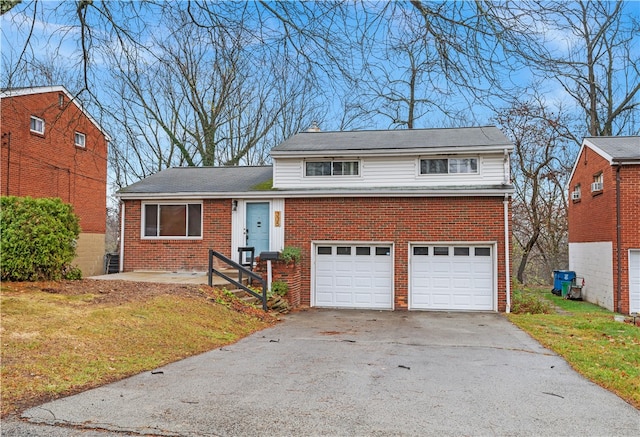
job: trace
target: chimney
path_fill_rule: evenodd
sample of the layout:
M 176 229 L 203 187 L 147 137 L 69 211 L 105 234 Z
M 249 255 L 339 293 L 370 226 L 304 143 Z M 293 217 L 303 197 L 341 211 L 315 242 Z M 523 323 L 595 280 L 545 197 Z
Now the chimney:
M 318 125 L 317 121 L 313 120 L 311 125 L 307 130 L 307 132 L 319 132 L 321 131 Z

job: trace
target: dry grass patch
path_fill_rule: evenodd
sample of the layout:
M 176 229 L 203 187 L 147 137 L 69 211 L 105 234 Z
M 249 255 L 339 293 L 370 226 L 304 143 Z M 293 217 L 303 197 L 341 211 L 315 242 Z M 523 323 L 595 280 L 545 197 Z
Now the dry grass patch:
M 94 387 L 228 344 L 275 323 L 274 317 L 235 301 L 231 297 L 205 286 L 181 286 L 177 285 L 83 280 L 57 283 L 3 284 L 1 296 L 1 334 L 2 416 L 41 402 Z

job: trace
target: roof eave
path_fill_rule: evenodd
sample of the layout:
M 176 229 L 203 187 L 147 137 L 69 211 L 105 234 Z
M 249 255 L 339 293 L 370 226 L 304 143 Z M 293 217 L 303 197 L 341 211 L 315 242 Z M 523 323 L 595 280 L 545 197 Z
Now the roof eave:
M 278 151 L 272 150 L 270 153 L 273 158 L 314 158 L 332 156 L 410 156 L 433 155 L 452 155 L 466 153 L 475 153 L 479 154 L 496 153 L 503 153 L 505 149 L 509 151 L 513 150 L 514 145 L 510 143 L 488 146 L 471 146 L 427 148 L 397 149 L 328 149 L 320 151 L 307 151 L 303 150 L 285 151 Z
M 499 196 L 510 195 L 514 193 L 514 186 L 509 186 L 474 188 L 468 189 L 452 188 L 417 189 L 397 188 L 386 188 L 365 190 L 361 189 L 303 190 L 275 190 L 215 193 L 211 192 L 185 192 L 177 193 L 173 192 L 157 193 L 117 193 L 116 197 L 122 200 L 179 200 L 247 198 L 256 199 L 284 198 L 353 197 L 466 197 L 489 196 Z

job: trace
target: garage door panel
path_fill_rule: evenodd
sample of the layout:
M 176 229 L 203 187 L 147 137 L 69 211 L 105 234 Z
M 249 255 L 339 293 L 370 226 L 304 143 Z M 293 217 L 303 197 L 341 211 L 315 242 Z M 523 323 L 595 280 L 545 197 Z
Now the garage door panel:
M 316 253 L 314 279 L 314 305 L 329 307 L 389 309 L 393 307 L 392 299 L 393 291 L 392 277 L 393 273 L 392 259 L 389 246 L 368 245 L 324 244 L 315 247 Z M 327 254 L 319 254 L 320 250 Z
M 410 309 L 467 310 L 492 310 L 494 306 L 494 284 L 493 277 L 494 267 L 491 247 L 468 245 L 461 246 L 439 244 L 435 246 L 420 245 L 410 251 L 411 256 L 410 263 Z
M 640 312 L 640 250 L 634 249 L 629 250 L 629 298 L 630 306 L 629 313 L 636 313 Z

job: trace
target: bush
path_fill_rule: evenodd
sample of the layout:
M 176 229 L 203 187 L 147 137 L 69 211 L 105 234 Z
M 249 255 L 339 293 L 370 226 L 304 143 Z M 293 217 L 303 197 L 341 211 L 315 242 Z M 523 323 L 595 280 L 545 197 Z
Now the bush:
M 553 312 L 552 306 L 550 302 L 538 293 L 527 290 L 522 290 L 514 289 L 512 293 L 511 306 L 511 312 L 515 314 L 548 314 Z
M 281 258 L 287 263 L 296 263 L 300 261 L 301 255 L 301 249 L 297 247 L 288 246 L 283 249 L 281 253 Z
M 64 276 L 77 277 L 79 272 L 69 265 L 75 256 L 76 242 L 80 232 L 79 222 L 71 205 L 63 203 L 59 198 L 47 198 L 35 199 L 28 197 L 9 196 L 0 198 L 0 220 L 1 244 L 0 275 L 2 280 L 27 281 L 59 279 Z
M 288 285 L 286 282 L 279 280 L 272 282 L 271 286 L 271 290 L 272 294 L 273 294 L 281 296 L 285 296 L 288 292 Z

